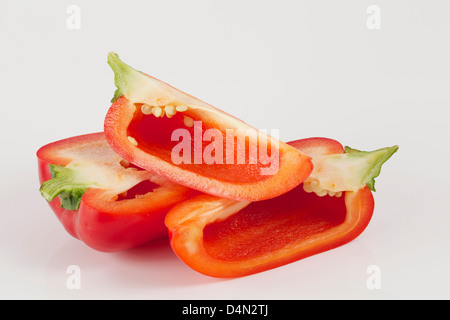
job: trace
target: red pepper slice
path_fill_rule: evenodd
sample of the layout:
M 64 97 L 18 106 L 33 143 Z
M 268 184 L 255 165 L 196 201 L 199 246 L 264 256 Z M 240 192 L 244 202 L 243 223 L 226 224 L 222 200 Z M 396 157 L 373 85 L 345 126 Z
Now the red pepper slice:
M 274 138 L 275 134 L 270 132 L 271 136 L 210 105 L 172 87 L 165 83 L 134 69 L 122 62 L 116 54 L 109 53 L 108 62 L 114 71 L 117 90 L 105 119 L 104 130 L 108 141 L 114 150 L 124 158 L 140 167 L 157 173 L 185 186 L 214 195 L 231 199 L 254 201 L 271 198 L 282 194 L 300 184 L 310 173 L 312 169 L 310 158 L 289 145 Z
M 192 190 L 173 183 L 164 178 L 130 165 L 112 150 L 106 140 L 103 133 L 94 133 L 70 138 L 51 143 L 40 148 L 37 153 L 41 193 L 49 202 L 50 206 L 68 233 L 81 240 L 93 249 L 106 252 L 119 251 L 134 247 L 167 234 L 164 219 L 166 212 L 175 204 L 192 196 Z
M 368 153 L 349 149 L 345 155 L 341 144 L 334 140 L 323 138 L 311 138 L 290 143 L 312 157 L 314 163 L 319 169 L 311 174 L 311 180 L 278 197 L 258 202 L 243 202 L 219 198 L 209 195 L 199 195 L 175 206 L 166 216 L 166 224 L 169 231 L 172 249 L 185 263 L 195 270 L 208 276 L 221 277 L 236 277 L 249 275 L 284 265 L 315 254 L 338 247 L 356 238 L 368 225 L 374 211 L 374 201 L 371 190 L 368 186 L 379 173 L 381 165 L 397 150 L 397 146 Z M 353 191 L 320 190 L 320 181 L 324 179 L 324 185 L 328 187 L 329 175 L 334 175 L 335 179 L 331 186 L 341 185 L 351 190 L 352 186 L 357 189 Z M 357 171 L 345 172 L 347 167 Z M 323 170 L 327 176 L 321 175 Z

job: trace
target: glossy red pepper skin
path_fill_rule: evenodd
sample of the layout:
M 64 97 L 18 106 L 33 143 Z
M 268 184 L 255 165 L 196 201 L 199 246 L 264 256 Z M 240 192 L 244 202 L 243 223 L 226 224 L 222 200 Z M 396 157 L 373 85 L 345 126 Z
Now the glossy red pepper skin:
M 343 245 L 351 241 L 361 234 L 370 222 L 374 208 L 374 199 L 369 188 L 365 187 L 355 192 L 344 192 L 341 198 L 327 196 L 321 197 L 311 193 L 305 193 L 301 185 L 278 197 L 248 204 L 206 195 L 200 195 L 179 204 L 169 211 L 166 220 L 172 248 L 179 258 L 196 271 L 209 276 L 224 278 L 245 276 L 269 270 Z M 321 150 L 322 154 L 344 153 L 342 145 L 334 140 L 324 138 L 301 139 L 290 143 L 307 155 L 310 149 Z
M 107 194 L 103 189 L 91 188 L 84 193 L 78 210 L 67 210 L 61 207 L 59 197 L 54 198 L 49 205 L 67 232 L 74 237 L 80 240 L 93 249 L 105 252 L 111 252 L 125 250 L 167 235 L 167 230 L 164 224 L 164 217 L 168 210 L 175 204 L 186 199 L 192 195 L 192 191 L 181 186 L 169 184 L 165 187 L 159 189 L 158 193 L 137 199 L 130 199 L 118 201 Z M 57 151 L 76 145 L 96 143 L 107 144 L 103 133 L 95 133 L 66 139 L 49 144 L 39 149 L 37 153 L 39 177 L 40 183 L 51 179 L 50 164 L 66 166 L 72 159 L 61 157 Z

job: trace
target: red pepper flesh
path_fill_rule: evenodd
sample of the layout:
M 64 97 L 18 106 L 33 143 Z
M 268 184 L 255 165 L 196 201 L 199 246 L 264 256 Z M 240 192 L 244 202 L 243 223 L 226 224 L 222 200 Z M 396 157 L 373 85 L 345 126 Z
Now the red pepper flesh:
M 374 201 L 371 190 L 366 186 L 356 191 L 344 192 L 342 197 L 319 196 L 304 191 L 301 185 L 278 197 L 262 201 L 248 203 L 219 198 L 208 195 L 199 195 L 175 206 L 167 215 L 165 220 L 169 231 L 171 246 L 180 259 L 195 270 L 209 276 L 225 278 L 245 276 L 278 267 L 318 253 L 338 247 L 356 238 L 368 225 L 374 211 Z M 345 152 L 342 145 L 334 140 L 323 138 L 313 138 L 295 141 L 290 144 L 301 150 L 313 150 L 317 153 L 328 154 L 337 154 Z
M 64 209 L 58 196 L 48 203 L 68 233 L 95 250 L 109 252 L 125 250 L 167 235 L 167 230 L 164 224 L 164 216 L 172 206 L 192 196 L 192 190 L 176 184 L 154 174 L 135 167 L 123 168 L 117 164 L 122 158 L 115 154 L 106 141 L 103 133 L 94 133 L 70 138 L 51 143 L 37 150 L 39 177 L 41 184 L 52 179 L 49 165 L 67 166 L 77 160 L 79 156 L 101 162 L 101 167 L 114 166 L 112 170 L 118 170 L 118 182 L 134 174 L 142 181 L 129 189 L 126 196 L 113 193 L 100 187 L 89 187 L 82 196 L 78 210 Z
M 240 120 L 163 82 L 133 69 L 121 61 L 116 54 L 110 53 L 108 61 L 115 73 L 117 90 L 105 119 L 104 130 L 108 141 L 113 149 L 125 159 L 138 166 L 161 175 L 190 188 L 217 196 L 232 199 L 254 201 L 271 198 L 282 194 L 300 184 L 310 173 L 312 169 L 310 158 L 292 147 L 252 127 Z M 190 150 L 184 162 L 174 163 L 172 156 L 181 139 L 173 139 L 173 133 L 182 130 L 189 135 L 188 145 Z M 207 163 L 202 157 L 210 148 L 216 150 L 221 149 L 221 156 L 215 150 L 213 163 Z M 234 149 L 239 141 L 247 152 L 241 159 L 237 159 L 239 153 Z M 260 157 L 261 151 L 271 158 L 269 164 L 266 158 Z M 214 137 L 204 138 L 210 132 L 215 133 Z M 256 150 L 252 157 L 250 150 Z M 227 153 L 233 155 L 227 158 Z M 229 138 L 233 134 L 233 141 Z

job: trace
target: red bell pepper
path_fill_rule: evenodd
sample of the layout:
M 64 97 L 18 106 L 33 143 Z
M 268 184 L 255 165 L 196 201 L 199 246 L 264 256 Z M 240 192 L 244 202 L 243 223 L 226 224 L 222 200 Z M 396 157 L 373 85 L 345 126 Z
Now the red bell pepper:
M 108 252 L 131 248 L 167 234 L 164 219 L 166 213 L 173 205 L 192 196 L 192 190 L 173 183 L 162 177 L 131 165 L 112 150 L 106 140 L 103 133 L 96 133 L 66 139 L 48 144 L 39 149 L 37 153 L 41 194 L 45 198 L 68 233 L 81 240 L 93 249 Z
M 270 198 L 283 194 L 300 184 L 313 171 L 310 158 L 289 145 L 278 140 L 271 131 L 271 136 L 210 105 L 172 87 L 165 83 L 132 68 L 120 60 L 117 54 L 109 53 L 108 62 L 114 72 L 117 89 L 104 122 L 104 130 L 108 141 L 114 150 L 125 159 L 138 166 L 163 176 L 187 187 L 221 197 L 247 201 L 256 201 Z
M 169 231 L 171 244 L 174 251 L 185 263 L 195 270 L 206 275 L 217 277 L 236 277 L 249 275 L 284 265 L 315 254 L 338 247 L 354 239 L 363 232 L 371 219 L 374 208 L 374 201 L 371 190 L 374 190 L 374 178 L 379 175 L 382 164 L 397 150 L 397 146 L 385 148 L 370 152 L 364 152 L 348 148 L 344 149 L 339 142 L 324 138 L 310 138 L 289 143 L 311 157 L 314 165 L 314 170 L 303 184 L 280 196 L 267 200 L 255 202 L 246 202 L 220 198 L 209 195 L 199 195 L 177 205 L 169 211 L 165 220 Z

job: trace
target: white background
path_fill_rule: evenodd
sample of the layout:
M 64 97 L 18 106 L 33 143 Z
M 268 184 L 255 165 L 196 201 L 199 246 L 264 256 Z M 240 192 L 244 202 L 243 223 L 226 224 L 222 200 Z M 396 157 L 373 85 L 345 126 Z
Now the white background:
M 449 216 L 450 210 L 449 138 L 450 100 L 449 1 L 331 1 L 55 1 L 12 1 L 0 0 L 1 167 L 0 202 L 0 298 L 7 299 L 444 299 L 450 298 Z M 354 148 L 368 150 L 398 144 L 401 148 L 385 165 L 376 183 L 374 218 L 361 236 L 345 246 L 269 271 L 240 279 L 220 280 L 204 276 L 190 269 L 173 254 L 165 239 L 125 252 L 110 254 L 93 251 L 66 233 L 46 203 L 40 196 L 35 153 L 40 146 L 59 139 L 102 130 L 104 118 L 114 92 L 113 75 L 106 62 L 108 51 L 115 51 L 127 63 L 224 110 L 261 129 L 280 129 L 281 140 L 286 141 L 315 136 L 330 137 Z M 67 267 L 77 264 L 81 271 L 81 289 L 70 290 L 66 287 Z M 381 272 L 381 288 L 372 290 L 367 287 L 367 267 L 377 265 Z M 381 30 L 370 30 L 366 24 L 370 4 L 380 7 Z M 69 5 L 80 7 L 81 28 L 72 30 L 67 27 Z

